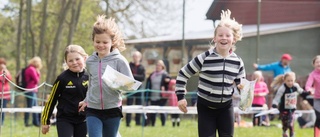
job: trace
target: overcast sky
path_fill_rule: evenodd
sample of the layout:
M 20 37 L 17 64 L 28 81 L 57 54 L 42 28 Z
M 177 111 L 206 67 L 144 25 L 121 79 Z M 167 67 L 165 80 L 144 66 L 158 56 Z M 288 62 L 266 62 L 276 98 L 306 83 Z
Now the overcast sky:
M 213 29 L 213 24 L 212 20 L 206 20 L 206 14 L 213 1 L 214 0 L 186 0 L 186 7 L 187 11 L 186 9 L 185 23 L 185 32 L 196 31 L 206 30 Z

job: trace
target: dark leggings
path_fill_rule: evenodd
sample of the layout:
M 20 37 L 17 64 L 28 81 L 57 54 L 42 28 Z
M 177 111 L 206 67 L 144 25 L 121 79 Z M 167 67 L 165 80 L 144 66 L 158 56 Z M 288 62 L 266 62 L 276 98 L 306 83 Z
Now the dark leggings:
M 234 112 L 233 107 L 231 102 L 227 107 L 216 109 L 212 109 L 205 105 L 203 105 L 199 103 L 197 103 L 198 119 L 198 136 L 201 137 L 216 137 L 216 130 L 218 130 L 219 137 L 233 137 L 234 129 Z
M 293 116 L 294 112 L 292 112 L 284 111 L 280 113 L 281 117 L 282 125 L 282 129 L 284 133 L 289 129 L 289 131 L 290 137 L 292 137 L 294 134 L 294 123 Z
M 161 99 L 156 101 L 151 101 L 151 105 L 160 106 L 164 106 L 166 104 L 166 100 L 165 99 Z M 156 117 L 156 113 L 150 113 L 149 115 L 151 123 L 151 126 L 155 126 Z M 166 118 L 166 114 L 164 113 L 160 113 L 161 125 L 164 126 L 165 126 Z
M 87 132 L 86 123 L 84 122 L 75 124 L 70 122 L 64 121 L 58 121 L 57 124 L 57 128 L 58 136 L 61 137 L 86 137 Z
M 315 109 L 316 118 L 315 125 L 314 126 L 318 128 L 320 128 L 320 112 L 316 110 Z

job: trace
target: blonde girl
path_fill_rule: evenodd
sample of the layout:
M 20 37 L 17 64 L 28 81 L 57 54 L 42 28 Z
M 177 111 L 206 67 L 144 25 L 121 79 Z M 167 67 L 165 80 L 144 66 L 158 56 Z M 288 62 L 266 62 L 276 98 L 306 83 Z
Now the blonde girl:
M 178 107 L 182 112 L 187 113 L 187 102 L 185 98 L 186 90 L 186 85 L 189 78 L 199 72 L 199 82 L 197 92 L 198 97 L 197 101 L 198 123 L 198 137 L 216 137 L 216 132 L 218 131 L 219 136 L 233 136 L 234 130 L 234 115 L 232 99 L 234 83 L 241 89 L 240 83 L 240 79 L 245 77 L 245 68 L 242 59 L 234 53 L 236 42 L 242 39 L 242 25 L 237 22 L 233 19 L 231 19 L 231 11 L 227 10 L 228 11 L 222 11 L 221 16 L 221 21 L 215 30 L 213 40 L 215 43 L 214 47 L 209 49 L 209 50 L 200 54 L 191 60 L 190 62 L 180 69 L 177 77 L 176 88 L 175 90 L 178 98 Z
M 119 28 L 113 18 L 106 19 L 104 15 L 100 15 L 102 16 L 98 16 L 96 21 L 93 25 L 92 36 L 93 44 L 95 51 L 91 56 L 87 59 L 86 64 L 89 76 L 90 76 L 88 92 L 86 97 L 83 101 L 79 103 L 80 107 L 79 111 L 83 111 L 86 106 L 86 117 L 88 132 L 89 137 L 114 137 L 117 135 L 120 123 L 120 119 L 123 117 L 122 112 L 122 103 L 121 90 L 114 89 L 107 86 L 107 84 L 102 81 L 102 75 L 105 71 L 106 67 L 109 66 L 115 70 L 133 79 L 133 76 L 129 66 L 129 64 L 125 57 L 121 55 L 121 51 L 125 50 L 125 46 L 124 41 Z
M 66 66 L 66 70 L 59 75 L 55 81 L 47 103 L 44 108 L 41 119 L 42 127 L 42 133 L 45 134 L 49 132 L 50 124 L 50 120 L 53 111 L 55 107 L 57 108 L 57 123 L 56 121 L 58 136 L 61 137 L 72 137 L 70 136 L 79 137 L 86 137 L 87 131 L 85 119 L 85 115 L 78 112 L 78 106 L 79 102 L 85 98 L 88 86 L 88 80 L 89 78 L 85 71 L 85 61 L 88 56 L 82 47 L 78 45 L 70 45 L 66 47 L 64 57 Z M 58 103 L 57 107 L 56 107 L 57 102 Z

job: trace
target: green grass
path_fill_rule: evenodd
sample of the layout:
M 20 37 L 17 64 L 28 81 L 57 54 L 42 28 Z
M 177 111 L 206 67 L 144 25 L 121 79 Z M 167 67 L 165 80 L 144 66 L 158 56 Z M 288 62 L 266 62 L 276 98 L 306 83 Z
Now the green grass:
M 184 118 L 182 116 L 181 127 L 172 127 L 170 120 L 168 118 L 167 124 L 164 128 L 159 124 L 162 123 L 158 120 L 155 127 L 146 127 L 142 128 L 141 126 L 135 126 L 134 122 L 131 123 L 132 126 L 128 128 L 125 125 L 125 121 L 123 118 L 121 123 L 120 130 L 122 137 L 197 137 L 197 121 L 194 119 L 190 119 L 189 116 Z M 1 132 L 0 137 L 39 137 L 39 128 L 35 127 L 24 127 L 23 118 L 22 114 L 16 117 L 15 121 L 10 114 L 6 114 L 6 119 L 4 124 L 1 128 Z M 241 128 L 237 127 L 235 130 L 234 137 L 277 137 L 281 136 L 282 129 L 275 126 L 270 127 L 261 127 Z M 310 128 L 306 129 L 300 129 L 297 123 L 295 123 L 295 131 L 296 137 L 313 137 L 313 129 Z M 40 134 L 41 137 L 57 137 L 56 130 L 56 126 L 51 126 L 49 133 L 45 135 Z M 280 124 L 280 121 L 272 121 L 272 124 Z

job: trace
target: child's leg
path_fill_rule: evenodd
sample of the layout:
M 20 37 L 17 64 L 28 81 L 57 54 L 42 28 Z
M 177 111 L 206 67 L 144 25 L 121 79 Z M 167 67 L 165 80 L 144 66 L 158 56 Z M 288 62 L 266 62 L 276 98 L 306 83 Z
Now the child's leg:
M 287 133 L 286 132 L 289 126 L 288 121 L 288 113 L 286 112 L 281 112 L 280 114 L 282 123 L 283 137 L 287 137 Z
M 320 137 L 320 112 L 315 109 L 316 117 L 316 121 L 314 127 L 314 137 Z
M 180 116 L 181 115 L 177 114 L 177 125 L 179 128 L 180 124 Z
M 290 137 L 294 137 L 294 117 L 293 119 L 294 112 L 290 113 L 289 112 L 288 119 L 289 128 L 288 126 L 289 130 L 289 133 Z

